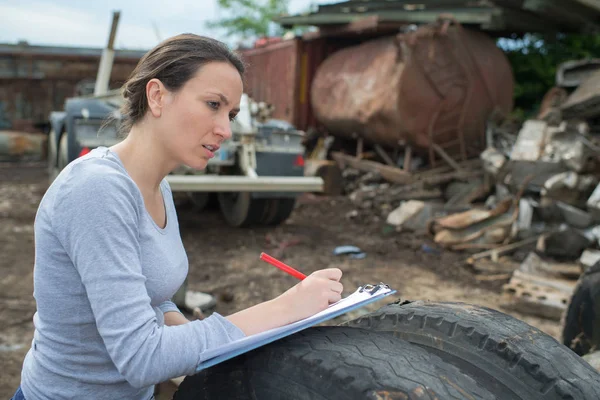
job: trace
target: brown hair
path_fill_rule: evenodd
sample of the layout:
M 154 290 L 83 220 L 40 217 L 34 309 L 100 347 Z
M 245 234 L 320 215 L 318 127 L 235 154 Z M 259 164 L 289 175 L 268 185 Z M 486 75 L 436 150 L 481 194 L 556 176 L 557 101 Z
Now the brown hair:
M 146 84 L 153 78 L 159 79 L 167 89 L 174 92 L 180 89 L 187 81 L 193 77 L 200 67 L 210 62 L 228 62 L 237 69 L 243 78 L 245 67 L 241 59 L 223 43 L 211 38 L 188 33 L 178 35 L 165 40 L 152 49 L 142 57 L 126 82 L 123 86 L 122 91 L 124 102 L 120 110 L 121 118 L 119 132 L 124 136 L 131 130 L 132 126 L 141 120 L 145 115 L 148 109 L 148 100 L 146 94 Z

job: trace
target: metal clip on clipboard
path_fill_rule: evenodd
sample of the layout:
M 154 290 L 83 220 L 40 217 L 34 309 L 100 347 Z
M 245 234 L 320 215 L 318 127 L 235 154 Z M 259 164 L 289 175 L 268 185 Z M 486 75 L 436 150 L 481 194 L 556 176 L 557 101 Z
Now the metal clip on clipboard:
M 390 289 L 389 285 L 388 285 L 381 282 L 380 283 L 375 285 L 371 284 L 367 284 L 363 286 L 360 287 L 358 291 L 361 293 L 365 291 L 368 291 L 371 296 L 378 292 L 379 290 L 384 289 Z

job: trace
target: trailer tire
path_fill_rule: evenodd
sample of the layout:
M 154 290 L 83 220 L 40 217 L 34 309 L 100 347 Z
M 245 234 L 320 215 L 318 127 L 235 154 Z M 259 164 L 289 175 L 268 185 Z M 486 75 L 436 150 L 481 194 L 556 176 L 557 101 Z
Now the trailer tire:
M 217 196 L 221 212 L 225 220 L 230 226 L 237 227 L 246 227 L 257 224 L 262 220 L 266 210 L 266 204 L 265 199 L 261 199 L 253 198 L 251 192 L 219 192 Z
M 392 332 L 398 337 L 421 347 L 471 374 L 486 375 L 487 386 L 494 395 L 504 399 L 579 399 L 600 399 L 600 374 L 582 359 L 552 337 L 517 319 L 495 310 L 461 303 L 417 302 L 398 302 L 385 306 L 373 313 L 343 324 L 349 326 L 366 328 L 380 332 Z
M 47 168 L 49 183 L 50 184 L 55 180 L 58 175 L 59 171 L 57 167 L 57 154 L 56 137 L 56 133 L 52 129 L 48 136 L 48 145 L 47 164 Z
M 273 226 L 278 225 L 282 223 L 289 218 L 293 211 L 295 207 L 296 202 L 296 198 L 277 198 L 273 199 L 266 199 L 266 208 L 265 212 L 264 217 L 261 222 L 265 225 L 269 226 Z
M 564 345 L 570 348 L 581 357 L 591 351 L 600 350 L 600 263 L 596 263 L 581 275 L 576 286 L 562 319 L 562 325 L 561 340 Z
M 295 400 L 416 399 L 493 399 L 490 393 L 474 379 L 465 375 L 456 367 L 446 363 L 436 356 L 391 335 L 373 332 L 364 329 L 331 326 L 310 328 L 217 365 L 185 378 L 174 395 L 173 400 L 228 399 Z
M 199 212 L 207 208 L 210 203 L 211 203 L 214 196 L 213 192 L 187 192 L 187 197 L 194 207 L 195 210 Z
M 58 160 L 57 164 L 58 172 L 62 171 L 69 163 L 68 152 L 68 138 L 67 133 L 63 133 L 60 138 L 58 150 Z

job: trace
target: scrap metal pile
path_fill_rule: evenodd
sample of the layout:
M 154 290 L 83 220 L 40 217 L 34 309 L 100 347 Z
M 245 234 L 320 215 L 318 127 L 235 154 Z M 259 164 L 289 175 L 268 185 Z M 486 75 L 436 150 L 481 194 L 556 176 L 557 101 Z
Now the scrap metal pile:
M 363 153 L 362 159 L 333 151 L 332 156 L 341 168 L 344 181 L 343 190 L 357 206 L 347 218 L 382 220 L 399 232 L 408 232 L 412 235 L 427 235 L 440 248 L 466 252 L 466 262 L 479 273 L 478 280 L 505 281 L 506 307 L 558 320 L 567 306 L 578 278 L 583 271 L 600 260 L 600 134 L 596 130 L 600 115 L 600 71 L 597 60 L 562 65 L 556 80 L 563 86 L 553 88 L 543 100 L 541 109 L 537 117 L 520 124 L 487 125 L 487 147 L 478 157 L 460 162 L 450 160 L 443 166 L 419 168 L 425 162 L 415 156 L 407 162 L 412 164 L 413 172 L 409 173 L 398 167 L 407 161 L 401 156 L 385 165 L 369 159 L 369 153 Z M 375 158 L 381 149 L 370 154 Z

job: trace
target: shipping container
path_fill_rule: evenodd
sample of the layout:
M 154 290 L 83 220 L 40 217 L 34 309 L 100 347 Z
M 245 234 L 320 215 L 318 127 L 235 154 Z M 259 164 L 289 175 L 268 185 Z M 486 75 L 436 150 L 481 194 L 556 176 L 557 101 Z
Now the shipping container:
M 328 40 L 324 38 L 309 40 L 296 38 L 261 47 L 239 51 L 247 67 L 244 90 L 256 101 L 261 101 L 271 104 L 275 107 L 273 118 L 287 121 L 299 129 L 304 130 L 317 125 L 310 104 L 310 85 L 320 63 L 332 52 L 351 43 L 355 44 L 356 40 Z

